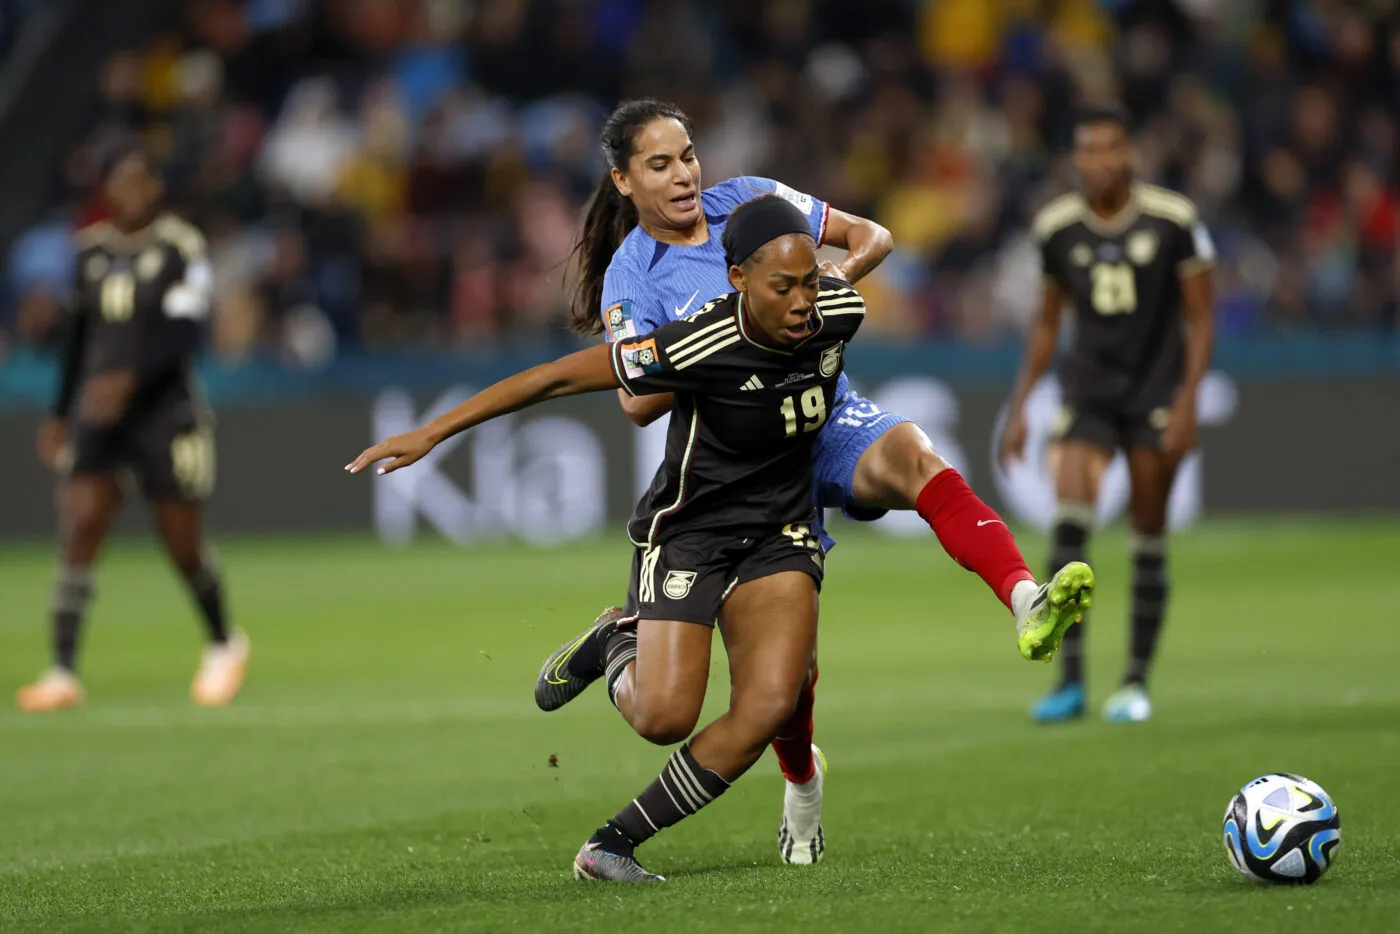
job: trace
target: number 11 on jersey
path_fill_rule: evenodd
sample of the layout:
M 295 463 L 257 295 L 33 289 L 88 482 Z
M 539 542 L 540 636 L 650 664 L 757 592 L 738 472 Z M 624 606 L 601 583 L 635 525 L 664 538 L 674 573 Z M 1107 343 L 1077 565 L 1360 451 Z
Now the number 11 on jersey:
M 802 393 L 800 398 L 802 413 L 805 418 L 801 429 L 804 434 L 819 430 L 826 421 L 827 411 L 823 392 L 821 386 L 815 386 Z M 785 420 L 785 437 L 794 437 L 798 432 L 798 422 L 796 397 L 790 396 L 781 401 L 780 408 Z

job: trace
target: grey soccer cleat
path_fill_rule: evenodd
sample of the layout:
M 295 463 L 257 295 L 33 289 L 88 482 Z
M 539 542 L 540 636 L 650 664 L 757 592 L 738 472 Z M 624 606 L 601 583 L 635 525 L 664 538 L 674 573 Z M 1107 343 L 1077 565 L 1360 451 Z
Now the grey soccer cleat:
M 592 639 L 606 639 L 624 612 L 621 607 L 609 607 L 603 611 L 586 631 L 557 650 L 547 659 L 537 678 L 534 695 L 538 708 L 547 712 L 555 710 L 570 702 L 580 694 L 594 681 L 603 676 L 605 669 L 600 645 L 598 653 L 599 660 L 595 671 L 591 670 L 583 678 L 570 671 L 569 663 L 576 653 Z
M 639 883 L 664 882 L 666 877 L 646 871 L 634 857 L 616 855 L 602 850 L 600 843 L 588 842 L 581 848 L 573 863 L 573 874 L 575 879 L 583 880 L 590 879 L 617 882 Z

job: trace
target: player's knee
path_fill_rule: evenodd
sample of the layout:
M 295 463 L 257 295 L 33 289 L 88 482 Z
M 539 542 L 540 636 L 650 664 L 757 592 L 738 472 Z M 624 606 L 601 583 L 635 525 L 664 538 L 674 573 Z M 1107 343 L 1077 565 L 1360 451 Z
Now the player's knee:
M 895 456 L 891 459 L 894 466 L 895 481 L 902 495 L 912 505 L 930 480 L 951 467 L 937 452 L 924 432 L 912 423 L 902 423 L 889 433 Z
M 734 713 L 751 728 L 755 740 L 766 743 L 777 736 L 782 726 L 788 722 L 797 706 L 799 694 L 798 686 L 770 684 L 745 691 L 732 705 Z
M 950 469 L 950 465 L 935 451 L 930 446 L 916 451 L 910 473 L 913 481 L 912 486 L 918 486 L 920 492 L 933 477 L 946 470 Z
M 639 691 L 633 693 L 627 720 L 638 735 L 649 742 L 659 745 L 674 745 L 683 741 L 693 733 L 699 718 L 700 705 L 691 703 L 669 691 Z
M 651 710 L 643 709 L 634 714 L 631 720 L 631 725 L 640 737 L 656 745 L 669 746 L 682 742 L 692 734 L 698 720 L 698 715 L 692 715 L 685 711 L 667 710 Z

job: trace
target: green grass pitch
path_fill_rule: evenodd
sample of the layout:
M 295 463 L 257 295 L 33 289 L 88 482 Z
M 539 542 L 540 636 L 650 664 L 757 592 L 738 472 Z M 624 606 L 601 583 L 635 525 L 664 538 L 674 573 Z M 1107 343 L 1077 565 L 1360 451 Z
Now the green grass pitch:
M 535 710 L 530 691 L 540 660 L 623 592 L 629 555 L 617 540 L 542 552 L 507 545 L 465 550 L 426 544 L 396 553 L 366 542 L 317 539 L 222 544 L 234 613 L 254 639 L 246 694 L 230 710 L 196 710 L 185 695 L 200 643 L 192 613 L 159 555 L 146 545 L 120 543 L 107 554 L 85 654 L 88 707 L 47 718 L 0 710 L 0 931 L 932 931 L 1395 931 L 1400 919 L 1400 521 L 1215 523 L 1174 540 L 1175 595 L 1154 685 L 1158 719 L 1146 725 L 1033 727 L 1025 712 L 1055 671 L 1019 659 L 1009 618 L 976 578 L 954 567 L 930 538 L 895 542 L 843 530 L 824 595 L 816 735 L 831 760 L 826 806 L 827 858 L 818 868 L 783 867 L 775 850 L 783 785 L 770 753 L 718 804 L 644 847 L 643 859 L 671 881 L 646 890 L 577 883 L 567 873 L 579 843 L 656 774 L 667 753 L 634 737 L 597 688 L 553 716 Z M 1221 812 L 1245 780 L 1280 769 L 1317 779 L 1339 802 L 1344 842 L 1333 872 L 1311 889 L 1264 889 L 1240 879 L 1220 844 Z M 42 668 L 51 564 L 46 548 L 0 549 L 0 683 L 9 691 Z M 1119 676 L 1126 638 L 1127 565 L 1121 533 L 1093 542 L 1101 591 L 1089 629 L 1092 701 L 1100 703 Z M 709 711 L 725 699 L 723 664 L 717 667 Z M 1045 542 L 1026 534 L 1025 548 L 1040 564 Z

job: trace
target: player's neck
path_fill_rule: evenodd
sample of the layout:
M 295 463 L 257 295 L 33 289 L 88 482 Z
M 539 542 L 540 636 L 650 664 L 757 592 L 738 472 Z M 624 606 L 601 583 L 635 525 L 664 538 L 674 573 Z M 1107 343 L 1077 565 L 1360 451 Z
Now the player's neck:
M 1112 221 L 1121 216 L 1124 211 L 1128 209 L 1133 197 L 1134 185 L 1130 183 L 1117 190 L 1108 192 L 1096 199 L 1086 199 L 1090 209 L 1099 219 L 1106 221 Z
M 149 215 L 130 223 L 121 223 L 114 219 L 111 221 L 113 229 L 124 238 L 136 238 L 148 231 L 155 223 L 159 216 L 159 210 Z
M 702 212 L 696 224 L 689 228 L 679 230 L 662 226 L 654 226 L 644 222 L 640 223 L 645 233 L 659 242 L 671 246 L 692 246 L 701 245 L 708 242 L 709 237 L 707 217 Z

